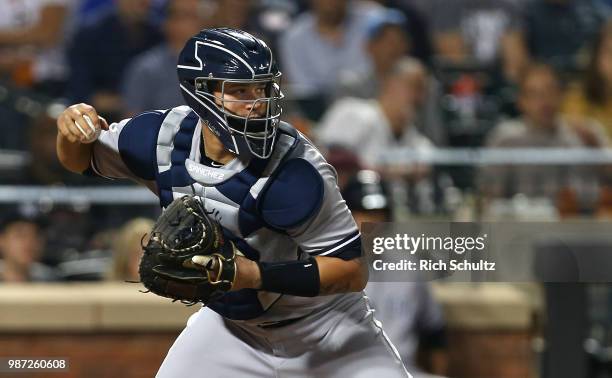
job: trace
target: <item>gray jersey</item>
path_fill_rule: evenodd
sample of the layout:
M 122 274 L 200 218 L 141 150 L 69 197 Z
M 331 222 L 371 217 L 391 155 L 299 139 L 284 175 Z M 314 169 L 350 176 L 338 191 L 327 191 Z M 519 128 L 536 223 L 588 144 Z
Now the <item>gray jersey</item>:
M 334 256 L 346 259 L 357 257 L 361 254 L 360 233 L 337 187 L 335 171 L 309 141 L 299 133 L 291 134 L 279 132 L 274 152 L 270 158 L 265 160 L 238 157 L 223 166 L 203 165 L 200 149 L 202 124 L 189 107 L 184 106 L 164 111 L 148 112 L 131 119 L 112 124 L 109 131 L 104 131 L 94 146 L 92 170 L 101 176 L 131 179 L 148 187 L 162 198 L 162 204 L 185 194 L 194 194 L 201 198 L 207 210 L 212 211 L 240 250 L 251 259 L 271 262 L 304 259 L 310 256 Z M 226 295 L 220 303 L 210 304 L 211 308 L 227 318 L 258 324 L 302 317 L 317 312 L 347 296 L 360 297 L 361 293 L 345 294 L 307 298 L 246 289 Z
M 239 157 L 221 167 L 201 156 L 200 148 L 202 129 L 201 121 L 187 106 L 165 111 L 149 112 L 113 125 L 95 142 L 91 171 L 103 176 L 129 178 L 148 187 L 158 195 L 162 207 L 186 193 L 200 196 L 208 210 L 213 212 L 224 228 L 224 232 L 246 256 L 254 260 L 277 261 L 304 259 L 310 256 L 325 256 L 350 259 L 361 255 L 360 233 L 338 190 L 335 172 L 309 141 L 286 124 L 280 125 L 272 157 L 264 160 Z M 362 292 L 307 298 L 245 289 L 225 294 L 222 299 L 203 308 L 189 320 L 187 326 L 172 346 L 157 375 L 161 378 L 194 377 L 263 376 L 288 377 L 409 377 L 395 350 L 374 318 Z
M 420 342 L 425 341 L 424 345 L 440 346 L 445 326 L 441 305 L 434 299 L 428 282 L 369 282 L 365 291 L 375 312 L 376 319 L 380 321 L 386 333 L 398 350 L 405 365 L 412 371 L 416 371 L 417 350 Z M 419 340 L 425 338 L 430 340 Z

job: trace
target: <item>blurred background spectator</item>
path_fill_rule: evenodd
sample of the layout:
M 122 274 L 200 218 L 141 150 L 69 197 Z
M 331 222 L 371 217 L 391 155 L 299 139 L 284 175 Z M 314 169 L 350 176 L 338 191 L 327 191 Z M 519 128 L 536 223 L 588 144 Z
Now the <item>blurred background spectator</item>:
M 416 124 L 419 112 L 424 112 L 425 83 L 428 79 L 426 68 L 415 58 L 404 57 L 397 62 L 383 80 L 379 93 L 375 99 L 361 99 L 348 97 L 338 100 L 327 112 L 321 122 L 317 140 L 322 145 L 339 145 L 355 152 L 364 166 L 380 169 L 391 182 L 392 198 L 396 206 L 418 212 L 428 212 L 433 211 L 431 184 L 429 180 L 430 167 L 425 164 L 407 164 L 384 160 L 384 153 L 392 148 L 403 148 L 423 152 L 433 149 L 433 143 L 418 130 Z
M 424 13 L 414 5 L 414 1 L 408 0 L 374 0 L 387 8 L 398 10 L 403 14 L 406 19 L 404 26 L 405 31 L 410 37 L 410 48 L 408 54 L 424 62 L 429 66 L 432 62 L 433 48 L 430 33 L 430 22 L 426 17 Z
M 68 85 L 67 92 L 70 103 L 87 102 L 93 105 L 99 113 L 109 116 L 111 120 L 119 118 L 122 107 L 120 93 L 121 81 L 126 68 L 135 56 L 158 44 L 163 40 L 159 28 L 151 18 L 151 0 L 116 0 L 115 10 L 91 25 L 82 26 L 75 32 L 75 36 L 71 43 L 68 54 L 71 73 Z
M 526 1 L 506 0 L 489 1 L 485 0 L 461 0 L 449 2 L 442 0 L 432 0 L 426 6 L 428 15 L 431 21 L 431 26 L 435 57 L 441 61 L 453 63 L 468 63 L 486 65 L 500 64 L 505 77 L 516 80 L 522 67 L 527 59 L 527 53 L 523 41 L 523 22 L 519 5 Z
M 544 64 L 534 64 L 524 73 L 520 84 L 519 107 L 522 113 L 522 118 L 501 123 L 489 135 L 486 145 L 490 147 L 528 147 L 557 148 L 577 148 L 586 146 L 599 147 L 607 145 L 606 137 L 598 124 L 592 122 L 584 124 L 584 128 L 579 131 L 560 116 L 562 97 L 562 87 L 558 76 L 551 66 Z M 528 165 L 530 166 L 491 167 L 483 175 L 485 190 L 490 195 L 508 197 L 519 192 L 529 197 L 545 197 L 555 203 L 562 189 L 568 188 L 573 184 L 587 179 L 585 170 L 571 167 Z
M 337 84 L 338 88 L 337 97 L 375 98 L 378 94 L 380 83 L 389 73 L 400 58 L 407 54 L 410 42 L 405 30 L 406 19 L 403 14 L 396 10 L 386 10 L 372 16 L 367 26 L 367 38 L 364 47 L 371 64 L 366 71 L 358 71 L 350 65 L 342 68 L 339 75 Z
M 526 4 L 525 13 L 525 37 L 530 54 L 536 59 L 552 65 L 559 70 L 574 72 L 584 66 L 586 62 L 586 53 L 589 43 L 593 40 L 602 21 L 601 14 L 594 5 L 594 1 L 570 0 L 535 0 Z
M 379 6 L 368 2 L 342 0 L 311 0 L 312 10 L 300 15 L 281 38 L 279 51 L 283 70 L 290 86 L 286 88 L 305 116 L 313 120 L 318 120 L 334 93 L 341 71 L 349 66 L 356 72 L 365 72 L 368 68 L 369 63 L 364 47 L 370 18 L 383 9 Z
M 317 140 L 323 145 L 330 145 L 334 144 L 343 145 L 358 153 L 363 163 L 370 166 L 375 166 L 381 164 L 381 155 L 384 150 L 393 145 L 419 147 L 430 144 L 413 126 L 417 93 L 415 91 L 415 76 L 419 76 L 424 68 L 415 60 L 407 58 L 397 62 L 381 83 L 381 88 L 374 99 L 362 99 L 354 97 L 347 97 L 339 100 L 330 108 L 321 121 Z
M 14 209 L 4 211 L 0 220 L 0 282 L 54 281 L 57 278 L 52 269 L 40 262 L 41 257 L 45 246 L 45 238 L 42 228 L 42 220 L 22 213 Z
M 76 4 L 76 0 L 25 0 L 21 1 L 3 0 L 0 3 L 0 49 L 0 72 L 9 77 L 17 84 L 23 87 L 32 87 L 36 90 L 47 94 L 56 96 L 62 94 L 67 74 L 67 69 L 64 53 L 64 43 L 70 35 L 71 17 Z
M 570 87 L 566 96 L 563 109 L 564 114 L 577 122 L 581 123 L 586 120 L 591 119 L 595 120 L 603 125 L 609 138 L 612 138 L 612 22 L 608 22 L 600 30 L 593 44 L 590 54 L 589 62 L 583 75 L 583 80 Z
M 336 98 L 351 97 L 370 99 L 378 97 L 380 84 L 391 71 L 398 61 L 404 57 L 412 48 L 412 40 L 406 32 L 406 23 L 409 22 L 399 10 L 389 9 L 372 16 L 368 25 L 365 49 L 371 64 L 365 72 L 359 72 L 347 67 L 341 71 L 338 84 Z M 445 144 L 445 131 L 442 126 L 439 114 L 438 100 L 440 88 L 436 80 L 429 74 L 428 70 L 415 59 L 414 64 L 415 105 L 417 105 L 415 123 L 419 130 L 440 145 Z
M 113 246 L 113 257 L 112 264 L 107 274 L 107 279 L 111 280 L 130 281 L 139 281 L 139 276 L 138 271 L 141 257 L 143 252 L 142 245 L 146 245 L 149 234 L 153 226 L 154 222 L 147 218 L 135 218 L 124 224 L 117 232 Z
M 163 26 L 164 42 L 158 46 L 153 48 L 134 58 L 125 71 L 122 88 L 124 116 L 129 117 L 150 109 L 165 109 L 184 104 L 176 74 L 176 62 L 179 54 L 188 39 L 205 26 L 202 2 L 198 0 L 168 0 Z
M 356 152 L 365 165 L 373 167 L 379 166 L 384 162 L 380 159 L 384 150 L 395 146 L 416 149 L 431 148 L 431 142 L 418 131 L 414 125 L 418 103 L 417 99 L 421 94 L 424 68 L 419 62 L 412 58 L 404 58 L 396 63 L 383 80 L 380 91 L 374 100 L 347 97 L 338 101 L 331 107 L 322 120 L 317 140 L 324 145 L 336 144 L 344 146 Z

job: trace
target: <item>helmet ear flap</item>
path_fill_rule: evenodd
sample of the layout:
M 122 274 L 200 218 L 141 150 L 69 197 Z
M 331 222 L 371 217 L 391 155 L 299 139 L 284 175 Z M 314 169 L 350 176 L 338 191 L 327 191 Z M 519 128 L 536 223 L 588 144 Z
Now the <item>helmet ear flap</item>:
M 207 81 L 200 78 L 196 78 L 192 81 L 194 81 L 194 87 L 196 91 L 202 91 L 204 90 L 210 92 L 210 88 Z
M 216 91 L 220 90 L 220 85 L 218 81 L 214 80 L 207 80 L 205 85 L 208 92 L 212 94 L 215 90 Z

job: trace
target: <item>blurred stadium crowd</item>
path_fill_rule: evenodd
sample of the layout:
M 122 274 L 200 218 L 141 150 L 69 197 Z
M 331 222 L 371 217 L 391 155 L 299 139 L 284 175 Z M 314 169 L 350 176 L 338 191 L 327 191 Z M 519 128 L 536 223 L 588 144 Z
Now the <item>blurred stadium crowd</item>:
M 417 216 L 439 219 L 556 219 L 569 216 L 604 217 L 612 213 L 611 164 L 537 164 L 545 148 L 606 150 L 612 136 L 612 23 L 608 23 L 612 2 L 603 0 L 245 0 L 0 0 L 0 175 L 3 216 L 0 249 L 4 261 L 1 280 L 134 278 L 126 268 L 112 268 L 112 250 L 123 256 L 117 260 L 131 261 L 127 250 L 138 250 L 138 244 L 131 234 L 142 234 L 144 220 L 128 222 L 137 217 L 153 218 L 159 213 L 154 204 L 121 205 L 97 204 L 87 195 L 68 195 L 60 202 L 42 194 L 22 197 L 24 185 L 40 188 L 78 186 L 124 187 L 130 183 L 82 177 L 63 170 L 55 155 L 55 118 L 67 103 L 87 102 L 113 122 L 149 109 L 162 109 L 183 104 L 175 72 L 175 59 L 187 38 L 202 28 L 224 26 L 246 29 L 271 44 L 283 72 L 284 118 L 317 143 L 337 170 L 341 190 L 363 169 L 374 169 L 383 176 L 379 190 L 386 201 L 371 201 L 366 190 L 353 206 L 371 210 L 389 208 L 395 221 Z M 529 148 L 534 159 L 528 164 L 464 165 L 385 159 L 385 152 L 397 149 L 427 154 L 443 148 Z M 14 278 L 7 268 L 12 249 L 26 249 L 52 269 Z M 26 227 L 10 228 L 18 220 L 31 222 Z
M 272 47 L 283 73 L 282 88 L 286 96 L 283 118 L 312 139 L 338 171 L 339 185 L 350 207 L 365 221 L 401 220 L 418 217 L 447 220 L 556 220 L 572 217 L 604 218 L 612 216 L 612 158 L 598 164 L 540 162 L 548 150 L 608 151 L 612 133 L 612 0 L 19 0 L 0 0 L 0 277 L 0 281 L 136 280 L 142 239 L 159 212 L 155 202 L 97 201 L 88 187 L 124 189 L 129 183 L 77 176 L 63 169 L 55 155 L 56 117 L 69 103 L 88 102 L 112 123 L 150 109 L 163 109 L 183 104 L 176 75 L 176 58 L 186 40 L 202 28 L 227 26 L 246 30 L 265 40 Z M 496 164 L 457 164 L 447 160 L 435 164 L 422 160 L 391 159 L 385 154 L 393 150 L 417 152 L 426 156 L 450 149 L 474 149 L 528 148 L 527 165 L 509 161 Z M 79 187 L 83 190 L 49 196 L 48 188 Z

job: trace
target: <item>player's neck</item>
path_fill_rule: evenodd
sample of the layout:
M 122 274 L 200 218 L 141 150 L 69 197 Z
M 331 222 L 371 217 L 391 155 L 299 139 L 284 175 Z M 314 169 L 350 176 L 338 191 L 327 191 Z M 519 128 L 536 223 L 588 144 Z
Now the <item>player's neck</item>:
M 235 158 L 235 155 L 228 151 L 217 137 L 211 132 L 209 128 L 204 126 L 202 129 L 202 131 L 205 147 L 205 153 L 208 158 L 219 163 L 226 164 Z

